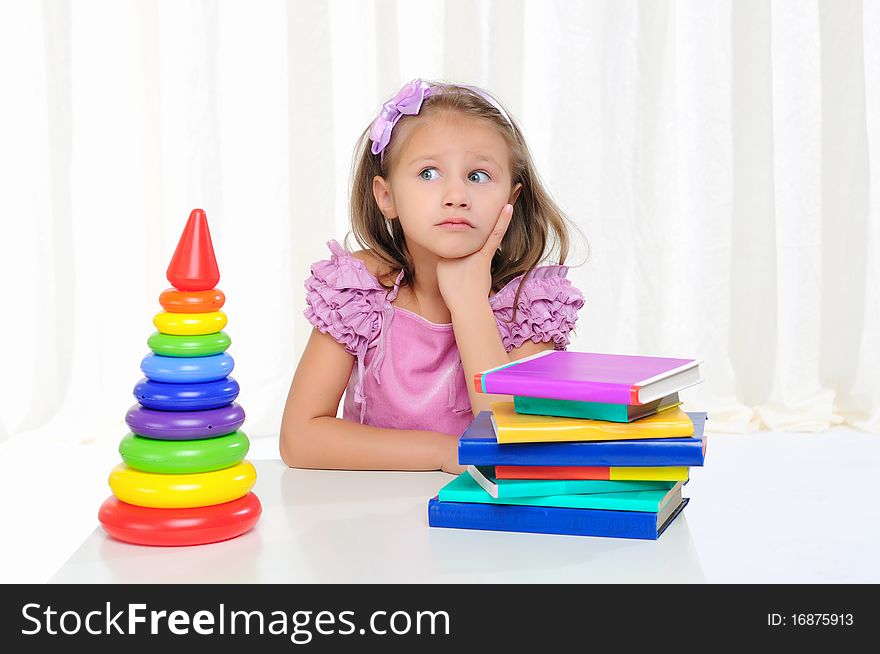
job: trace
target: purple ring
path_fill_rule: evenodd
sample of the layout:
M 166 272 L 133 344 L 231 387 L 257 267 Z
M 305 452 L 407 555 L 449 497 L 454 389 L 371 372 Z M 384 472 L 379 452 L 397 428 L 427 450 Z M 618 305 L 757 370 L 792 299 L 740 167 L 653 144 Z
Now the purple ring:
M 128 411 L 125 418 L 126 423 L 133 433 L 146 437 L 165 440 L 191 440 L 223 436 L 235 431 L 244 423 L 245 415 L 243 408 L 234 402 L 226 406 L 200 411 L 165 411 L 148 409 L 139 404 L 135 404 Z

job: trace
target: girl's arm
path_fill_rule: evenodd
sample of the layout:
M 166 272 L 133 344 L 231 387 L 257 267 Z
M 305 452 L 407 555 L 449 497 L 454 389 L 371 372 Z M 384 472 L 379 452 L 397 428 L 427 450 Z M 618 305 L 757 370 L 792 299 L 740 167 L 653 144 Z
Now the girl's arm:
M 472 382 L 476 373 L 546 350 L 555 348 L 553 341 L 538 343 L 527 341 L 520 347 L 507 353 L 501 338 L 493 311 L 488 302 L 484 300 L 457 307 L 450 307 L 454 332 L 467 384 L 468 392 L 474 417 L 481 411 L 489 411 L 492 403 L 502 401 L 512 401 L 512 396 L 477 393 Z
M 338 407 L 356 359 L 329 335 L 314 328 L 293 377 L 282 419 L 280 441 L 280 455 L 288 466 L 301 468 L 377 470 L 443 470 L 456 474 L 465 469 L 457 463 L 458 436 L 428 431 L 379 428 L 336 418 Z

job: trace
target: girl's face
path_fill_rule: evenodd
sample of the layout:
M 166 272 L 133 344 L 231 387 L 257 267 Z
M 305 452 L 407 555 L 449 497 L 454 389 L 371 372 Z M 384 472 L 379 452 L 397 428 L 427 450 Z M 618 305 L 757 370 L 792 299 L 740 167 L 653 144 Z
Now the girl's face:
M 441 114 L 423 118 L 415 118 L 400 126 L 402 132 L 396 135 L 403 144 L 396 157 L 395 164 L 388 178 L 376 177 L 373 184 L 374 197 L 386 218 L 400 220 L 410 252 L 415 256 L 431 255 L 442 258 L 460 258 L 474 253 L 482 247 L 492 230 L 505 204 L 515 202 L 521 186 L 512 187 L 509 149 L 503 136 L 489 122 L 454 114 Z

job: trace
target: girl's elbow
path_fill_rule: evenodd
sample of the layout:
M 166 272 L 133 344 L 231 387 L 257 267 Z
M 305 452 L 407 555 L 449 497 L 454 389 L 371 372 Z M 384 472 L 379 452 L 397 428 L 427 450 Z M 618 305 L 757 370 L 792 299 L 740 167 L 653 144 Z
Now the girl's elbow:
M 289 467 L 296 467 L 296 458 L 291 454 L 289 449 L 283 437 L 280 441 L 279 453 L 282 461 Z
M 304 446 L 305 435 L 301 431 L 292 427 L 282 428 L 279 449 L 280 455 L 282 460 L 288 467 L 299 468 L 307 467 L 307 458 Z

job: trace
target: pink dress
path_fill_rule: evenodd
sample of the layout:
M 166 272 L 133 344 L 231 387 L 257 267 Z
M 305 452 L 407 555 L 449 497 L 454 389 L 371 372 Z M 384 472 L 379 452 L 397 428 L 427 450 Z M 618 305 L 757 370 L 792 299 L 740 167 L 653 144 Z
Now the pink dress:
M 469 426 L 472 416 L 467 386 L 451 323 L 435 324 L 410 311 L 390 304 L 397 296 L 402 270 L 391 290 L 385 289 L 363 263 L 334 240 L 327 242 L 332 257 L 312 264 L 310 277 L 305 282 L 307 305 L 304 315 L 315 328 L 329 334 L 357 359 L 345 392 L 343 418 L 379 427 L 435 431 L 459 435 Z M 581 292 L 566 279 L 568 268 L 560 264 L 535 268 L 525 283 L 519 299 L 515 323 L 511 324 L 514 297 L 522 276 L 513 279 L 489 299 L 507 353 L 529 340 L 537 343 L 553 341 L 556 349 L 564 349 L 584 301 Z

